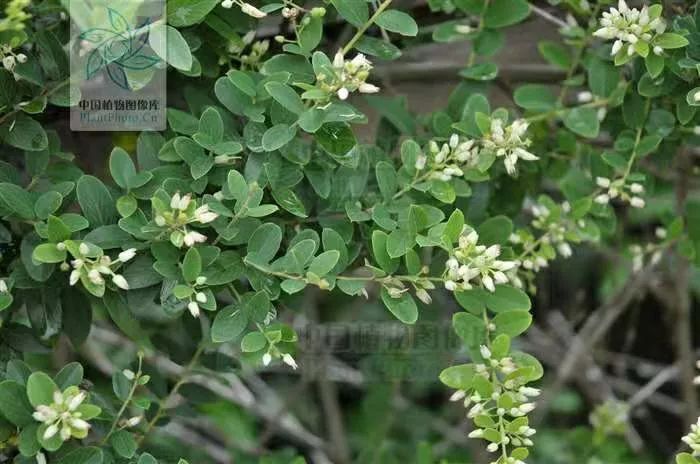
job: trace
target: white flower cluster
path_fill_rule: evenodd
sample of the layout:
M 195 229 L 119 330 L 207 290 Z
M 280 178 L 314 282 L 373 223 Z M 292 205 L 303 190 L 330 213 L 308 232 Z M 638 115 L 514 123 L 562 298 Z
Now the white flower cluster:
M 452 252 L 446 263 L 446 269 L 444 274 L 445 282 L 445 288 L 451 291 L 471 289 L 474 282 L 480 284 L 491 292 L 495 291 L 495 285 L 508 283 L 509 279 L 506 272 L 516 267 L 517 263 L 513 261 L 498 260 L 502 250 L 499 245 L 486 246 L 477 244 L 479 237 L 475 229 L 461 235 L 457 247 Z
M 649 257 L 648 261 L 649 265 L 654 266 L 660 262 L 663 256 L 664 243 L 647 243 L 644 247 L 636 244 L 630 246 L 630 251 L 632 255 L 632 268 L 633 272 L 638 272 L 643 268 L 648 257 Z M 661 240 L 665 240 L 667 233 L 666 229 L 660 227 L 656 229 L 656 237 Z
M 72 437 L 79 438 L 83 438 L 87 435 L 90 425 L 87 421 L 82 418 L 82 414 L 78 409 L 86 398 L 86 393 L 75 388 L 68 389 L 63 393 L 55 391 L 53 395 L 53 402 L 49 405 L 38 405 L 32 417 L 37 421 L 47 425 L 43 435 L 43 439 L 47 440 L 60 433 L 60 438 L 65 441 Z
M 70 263 L 70 267 L 65 263 L 61 264 L 64 270 L 73 269 L 69 278 L 69 282 L 71 286 L 76 284 L 79 280 L 84 279 L 97 286 L 103 286 L 105 283 L 104 275 L 110 277 L 112 282 L 118 287 L 125 290 L 129 290 L 129 284 L 123 275 L 115 273 L 112 267 L 118 266 L 131 260 L 136 255 L 136 249 L 133 248 L 120 252 L 116 260 L 112 260 L 109 256 L 103 255 L 98 248 L 83 241 L 78 247 L 78 253 Z M 57 249 L 66 249 L 66 243 L 57 243 Z M 95 250 L 99 250 L 99 253 L 95 253 Z
M 363 54 L 359 53 L 351 60 L 346 60 L 342 51 L 338 51 L 335 56 L 332 63 L 334 77 L 327 83 L 327 74 L 322 73 L 317 75 L 317 79 L 321 89 L 331 94 L 335 94 L 340 100 L 346 100 L 351 92 L 357 91 L 361 93 L 376 93 L 380 89 L 376 86 L 366 82 L 373 65 Z
M 0 54 L 2 57 L 2 62 L 3 66 L 6 70 L 13 73 L 15 68 L 18 63 L 26 63 L 28 58 L 25 54 L 21 53 L 14 53 L 11 46 L 4 43 L 0 48 Z
M 193 317 L 199 317 L 200 313 L 200 304 L 204 304 L 207 303 L 208 299 L 206 294 L 197 288 L 197 286 L 201 286 L 206 284 L 207 278 L 204 276 L 198 276 L 195 281 L 195 283 L 192 287 L 193 291 L 190 297 L 190 301 L 187 306 L 188 310 Z
M 608 12 L 604 12 L 600 21 L 601 28 L 594 32 L 595 36 L 608 40 L 614 40 L 611 54 L 631 57 L 635 54 L 646 56 L 650 49 L 655 54 L 660 56 L 663 52 L 663 47 L 651 45 L 656 35 L 664 32 L 666 28 L 666 22 L 660 16 L 661 8 L 650 9 L 646 4 L 640 11 L 636 8 L 629 8 L 624 0 L 619 0 L 618 8 L 612 7 Z
M 282 361 L 293 369 L 296 370 L 298 367 L 298 365 L 293 357 L 289 353 L 285 353 L 280 355 Z M 266 352 L 262 358 L 263 365 L 268 366 L 271 362 L 273 357 L 270 352 Z
M 633 208 L 645 208 L 645 201 L 642 197 L 645 191 L 644 186 L 638 182 L 627 183 L 625 178 L 621 178 L 614 180 L 604 177 L 596 177 L 596 183 L 603 191 L 595 197 L 594 202 L 605 205 L 614 199 L 619 198 L 623 201 L 629 203 Z
M 154 221 L 158 227 L 170 229 L 171 233 L 170 239 L 172 243 L 179 247 L 183 244 L 190 247 L 198 243 L 202 243 L 208 240 L 206 236 L 194 230 L 189 230 L 186 226 L 193 223 L 206 224 L 215 220 L 219 215 L 209 210 L 209 206 L 204 204 L 196 208 L 196 203 L 189 194 L 181 196 L 178 192 L 171 197 L 170 204 L 170 209 L 155 216 Z
M 526 149 L 531 145 L 530 139 L 526 137 L 528 126 L 528 122 L 522 119 L 515 120 L 512 124 L 508 125 L 500 118 L 492 118 L 490 126 L 490 131 L 485 137 L 483 141 L 484 148 L 494 152 L 497 157 L 503 157 L 506 170 L 509 175 L 515 175 L 517 171 L 516 165 L 519 159 L 526 161 L 534 161 L 540 159 Z
M 532 400 L 541 394 L 540 390 L 526 386 L 527 381 L 524 377 L 516 375 L 518 368 L 511 357 L 506 356 L 496 360 L 487 346 L 481 345 L 480 350 L 484 363 L 474 365 L 475 375 L 480 376 L 492 383 L 493 391 L 488 395 L 483 395 L 475 390 L 458 390 L 450 397 L 452 401 L 463 401 L 464 407 L 469 409 L 466 417 L 477 420 L 481 424 L 491 424 L 488 426 L 478 427 L 469 434 L 470 438 L 486 439 L 490 442 L 486 449 L 490 452 L 495 452 L 508 446 L 521 447 L 528 447 L 533 445 L 531 438 L 537 431 L 529 426 L 527 415 L 537 407 Z M 508 457 L 506 463 L 524 464 L 520 457 Z
M 254 18 L 259 19 L 266 17 L 268 14 L 262 11 L 251 4 L 246 2 L 230 0 L 224 0 L 220 3 L 222 7 L 228 9 L 232 8 L 235 4 L 239 6 L 242 12 Z
M 685 443 L 691 448 L 693 456 L 700 456 L 700 417 L 696 424 L 692 424 L 690 433 L 682 438 L 682 441 Z
M 429 170 L 431 178 L 449 182 L 454 177 L 460 177 L 464 175 L 463 168 L 475 164 L 478 157 L 478 147 L 474 140 L 462 138 L 456 134 L 452 134 L 448 142 L 439 146 L 437 142 L 431 140 L 428 147 L 428 155 L 421 153 L 416 160 L 414 168 L 418 171 Z
M 0 279 L 0 293 L 9 293 L 9 289 L 5 279 Z

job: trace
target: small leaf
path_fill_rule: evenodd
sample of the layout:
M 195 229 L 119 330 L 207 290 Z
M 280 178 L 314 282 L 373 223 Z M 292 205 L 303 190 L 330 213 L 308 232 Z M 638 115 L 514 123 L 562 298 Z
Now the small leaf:
M 392 298 L 389 294 L 386 288 L 382 288 L 381 295 L 382 301 L 389 310 L 397 319 L 406 324 L 413 324 L 417 321 L 418 315 L 418 308 L 412 296 L 407 292 L 403 293 L 399 298 Z

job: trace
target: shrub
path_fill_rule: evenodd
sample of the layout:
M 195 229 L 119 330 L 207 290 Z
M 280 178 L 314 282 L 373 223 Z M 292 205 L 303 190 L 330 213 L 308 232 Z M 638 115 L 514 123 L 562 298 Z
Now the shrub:
M 3 244 L 0 295 L 2 354 L 6 364 L 0 384 L 0 438 L 16 462 L 62 463 L 165 462 L 190 455 L 184 443 L 166 452 L 157 446 L 157 432 L 181 412 L 173 407 L 177 398 L 195 408 L 201 393 L 186 388 L 194 384 L 253 411 L 308 446 L 304 428 L 272 413 L 230 371 L 230 362 L 248 370 L 275 364 L 305 370 L 291 316 L 320 293 L 381 301 L 390 316 L 409 326 L 423 318 L 428 306 L 448 316 L 470 362 L 443 366 L 439 379 L 467 409 L 472 438 L 481 439 L 494 464 L 523 464 L 535 439 L 531 419 L 544 367 L 515 340 L 532 324 L 530 295 L 537 294 L 537 274 L 587 241 L 587 247 L 621 249 L 635 243 L 632 218 L 658 224 L 657 237 L 644 246 L 634 245 L 620 267 L 636 283 L 669 259 L 684 272 L 698 264 L 700 202 L 691 194 L 697 174 L 693 148 L 698 139 L 698 8 L 680 3 L 665 11 L 660 4 L 636 8 L 573 0 L 557 2 L 566 22 L 523 0 L 429 1 L 429 7 L 452 18 L 432 28 L 435 42 L 468 41 L 473 47 L 460 83 L 443 109 L 416 117 L 407 110 L 404 99 L 381 96 L 384 85 L 374 75 L 376 62 L 398 59 L 402 46 L 424 39 L 414 18 L 391 4 L 348 0 L 300 6 L 291 2 L 254 4 L 230 0 L 168 0 L 167 52 L 153 47 L 170 66 L 171 104 L 166 132 L 145 131 L 116 143 L 109 156 L 109 177 L 79 168 L 83 145 L 73 153 L 62 147 L 60 132 L 50 128 L 61 108 L 77 104 L 65 55 L 67 19 L 60 2 L 5 1 L 6 17 L 0 21 L 3 59 L 0 128 L 5 160 L 0 165 L 0 240 Z M 493 108 L 486 94 L 500 71 L 491 58 L 503 45 L 504 29 L 527 19 L 533 10 L 559 26 L 563 41 L 539 43 L 542 58 L 563 74 L 559 88 L 535 83 L 516 87 L 511 108 Z M 362 94 L 383 118 L 375 143 L 360 143 L 352 130 L 368 119 L 354 104 Z M 627 408 L 610 405 L 595 412 L 593 424 L 602 434 L 624 432 Z M 67 351 L 92 364 L 85 379 L 82 364 L 66 362 L 56 373 L 45 353 Z M 256 39 L 257 20 L 281 19 L 274 41 Z M 699 462 L 687 452 L 678 456 L 679 464 Z M 332 37 L 340 22 L 351 34 Z M 111 343 L 127 351 L 97 350 Z M 102 374 L 112 375 L 112 388 L 105 387 Z M 445 296 L 460 307 L 452 315 Z M 697 452 L 693 433 L 684 440 Z

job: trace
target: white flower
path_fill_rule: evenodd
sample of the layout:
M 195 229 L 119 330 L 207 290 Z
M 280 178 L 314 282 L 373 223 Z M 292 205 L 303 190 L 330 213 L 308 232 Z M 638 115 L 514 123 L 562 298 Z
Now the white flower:
M 596 196 L 594 200 L 596 203 L 604 205 L 609 203 L 610 199 L 610 196 L 607 194 L 601 194 L 597 196 Z
M 203 304 L 207 302 L 207 297 L 205 293 L 201 292 L 197 292 L 195 296 L 196 301 Z
M 193 317 L 199 317 L 200 313 L 200 310 L 199 306 L 196 301 L 191 301 L 187 306 L 188 309 L 190 313 Z
M 364 93 L 375 93 L 379 92 L 380 88 L 374 85 L 367 83 L 362 83 L 358 88 L 359 92 Z
M 644 192 L 644 188 L 641 184 L 637 183 L 634 183 L 630 185 L 630 191 L 635 194 L 640 194 Z
M 216 213 L 209 211 L 208 205 L 203 205 L 195 210 L 195 217 L 199 222 L 205 224 L 213 221 L 220 216 Z
M 630 205 L 635 208 L 639 208 L 640 209 L 645 207 L 645 200 L 639 197 L 632 197 L 630 200 Z
M 72 286 L 76 284 L 80 278 L 80 272 L 77 270 L 73 270 L 70 275 L 69 280 L 69 284 Z
M 134 427 L 138 425 L 142 420 L 142 416 L 133 416 L 126 421 L 125 425 L 128 427 Z
M 480 348 L 480 352 L 482 357 L 487 360 L 490 359 L 492 354 L 490 350 L 487 346 L 483 345 L 481 345 Z
M 4 279 L 0 279 L 0 293 L 7 293 L 8 291 L 8 287 L 5 280 Z
M 207 278 L 204 276 L 198 276 L 195 281 L 197 285 L 203 285 L 207 282 Z
M 262 357 L 262 361 L 263 365 L 268 366 L 270 363 L 272 359 L 271 355 L 269 353 L 265 353 Z
M 228 9 L 232 8 L 232 7 L 234 4 L 233 0 L 223 0 L 221 4 L 222 7 Z
M 16 55 L 16 58 L 19 63 L 26 63 L 27 61 L 27 57 L 25 54 L 21 53 L 20 53 Z
M 112 282 L 120 288 L 124 290 L 128 290 L 129 289 L 129 285 L 124 276 L 119 274 L 115 274 L 112 278 Z
M 90 250 L 87 244 L 85 243 L 81 243 L 79 246 L 79 251 L 81 255 L 86 255 L 88 254 Z
M 131 248 L 121 252 L 118 256 L 118 260 L 125 263 L 132 259 L 133 259 L 136 254 L 136 250 L 135 248 Z
M 596 177 L 596 183 L 599 187 L 604 188 L 609 188 L 611 183 L 610 179 L 603 177 Z
M 286 353 L 282 356 L 282 358 L 283 362 L 291 367 L 295 370 L 299 367 L 298 366 L 294 359 L 290 354 Z
M 185 234 L 184 239 L 184 244 L 190 247 L 197 243 L 202 243 L 206 241 L 207 237 L 204 235 L 195 231 L 190 231 Z
M 342 87 L 337 91 L 337 95 L 340 100 L 345 100 L 348 98 L 349 94 L 348 88 Z
M 5 57 L 2 59 L 3 65 L 6 70 L 11 71 L 14 69 L 15 65 L 15 57 L 10 55 Z
M 559 252 L 563 257 L 567 258 L 571 256 L 573 252 L 571 247 L 568 243 L 564 242 L 559 244 L 557 248 Z
M 176 192 L 171 198 L 170 205 L 171 209 L 176 210 L 174 209 L 179 209 L 179 206 L 181 198 L 179 192 Z
M 522 413 L 527 414 L 535 409 L 535 404 L 533 403 L 525 403 L 521 405 L 518 408 Z
M 246 14 L 254 18 L 260 19 L 267 16 L 267 13 L 264 12 L 252 5 L 245 2 L 241 4 L 241 11 Z
M 174 209 L 178 209 L 183 211 L 187 209 L 191 201 L 191 195 L 187 194 L 187 195 L 182 196 L 178 203 L 177 207 Z
M 455 282 L 451 280 L 447 280 L 444 284 L 445 288 L 450 291 L 454 291 L 456 290 L 457 286 Z
M 582 91 L 584 92 L 579 92 L 577 96 L 577 99 L 579 103 L 585 103 L 589 102 L 593 100 L 593 94 L 589 91 Z

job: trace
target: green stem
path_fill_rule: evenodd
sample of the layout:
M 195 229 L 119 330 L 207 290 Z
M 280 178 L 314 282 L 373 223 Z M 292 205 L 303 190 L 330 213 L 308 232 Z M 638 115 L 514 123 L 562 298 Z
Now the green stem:
M 101 441 L 101 445 L 106 444 L 111 436 L 115 431 L 119 421 L 129 404 L 132 400 L 136 390 L 139 384 L 139 380 L 142 374 L 142 365 L 143 357 L 139 354 L 138 361 L 138 368 L 136 373 L 131 387 L 127 397 L 124 401 L 119 410 L 112 423 L 109 431 Z
M 343 48 L 341 53 L 344 55 L 348 53 L 352 49 L 356 43 L 364 34 L 367 30 L 376 20 L 383 11 L 391 4 L 392 0 L 384 0 L 379 6 L 374 13 L 363 26 L 359 28 L 357 32 Z
M 189 376 L 204 350 L 205 348 L 205 343 L 201 342 L 190 361 L 182 373 L 182 375 L 165 398 L 159 402 L 158 409 L 153 417 L 148 423 L 143 433 L 137 440 L 137 444 L 140 446 L 146 437 L 163 415 L 169 402 L 175 397 L 179 390 L 187 381 Z

